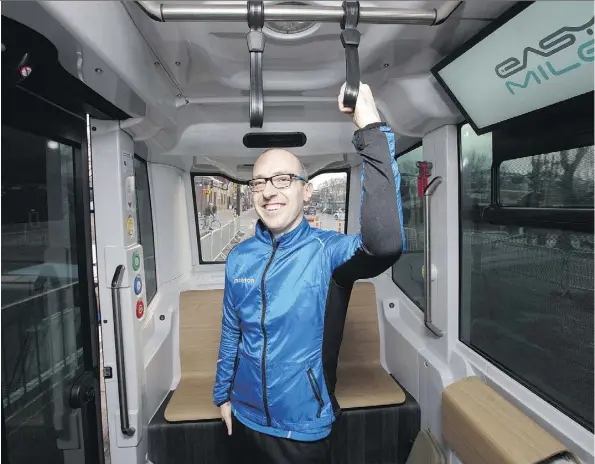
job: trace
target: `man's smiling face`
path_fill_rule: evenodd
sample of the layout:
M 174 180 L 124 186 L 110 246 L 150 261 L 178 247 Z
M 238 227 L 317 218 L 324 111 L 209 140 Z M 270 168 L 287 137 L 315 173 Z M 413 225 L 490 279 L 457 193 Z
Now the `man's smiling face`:
M 273 149 L 262 154 L 254 164 L 252 180 L 261 184 L 260 188 L 256 184 L 253 190 L 253 203 L 259 217 L 273 234 L 277 236 L 290 231 L 299 225 L 303 217 L 303 208 L 304 202 L 310 199 L 312 192 L 312 185 L 292 176 L 305 177 L 302 166 L 298 158 L 290 152 L 280 149 Z M 273 185 L 273 181 L 269 178 L 277 175 L 277 186 Z M 263 189 L 262 182 L 266 182 Z

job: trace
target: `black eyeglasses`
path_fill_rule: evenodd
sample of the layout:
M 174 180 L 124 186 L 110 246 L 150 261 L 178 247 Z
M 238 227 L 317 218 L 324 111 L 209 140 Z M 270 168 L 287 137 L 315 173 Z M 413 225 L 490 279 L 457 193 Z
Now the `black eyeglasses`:
M 307 180 L 300 176 L 293 174 L 280 174 L 271 177 L 254 179 L 250 180 L 248 184 L 252 192 L 260 192 L 264 190 L 266 183 L 270 180 L 273 186 L 278 189 L 284 189 L 289 187 L 294 179 L 300 180 L 307 183 Z

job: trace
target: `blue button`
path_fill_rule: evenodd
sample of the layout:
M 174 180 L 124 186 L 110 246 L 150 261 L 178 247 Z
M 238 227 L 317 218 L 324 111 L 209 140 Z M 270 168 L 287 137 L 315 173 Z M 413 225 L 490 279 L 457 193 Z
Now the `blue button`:
M 140 276 L 138 276 L 135 278 L 134 285 L 134 291 L 136 295 L 140 295 L 140 294 L 142 291 L 142 280 Z

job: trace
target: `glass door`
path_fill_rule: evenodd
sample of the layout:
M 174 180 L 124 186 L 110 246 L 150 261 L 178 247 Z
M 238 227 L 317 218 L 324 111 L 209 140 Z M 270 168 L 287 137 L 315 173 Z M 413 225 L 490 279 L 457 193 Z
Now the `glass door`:
M 104 462 L 100 416 L 97 310 L 94 288 L 91 251 L 90 201 L 85 119 L 68 112 L 17 86 L 2 90 L 2 161 L 1 324 L 3 453 L 10 463 L 87 464 Z

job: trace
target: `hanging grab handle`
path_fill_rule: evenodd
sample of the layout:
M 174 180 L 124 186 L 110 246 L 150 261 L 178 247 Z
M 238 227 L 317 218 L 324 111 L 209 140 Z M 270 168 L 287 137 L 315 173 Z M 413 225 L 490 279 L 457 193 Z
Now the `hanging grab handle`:
M 247 43 L 250 55 L 250 127 L 262 128 L 264 115 L 264 99 L 263 88 L 262 65 L 262 57 L 265 45 L 265 37 L 262 28 L 264 25 L 264 5 L 263 1 L 248 1 L 247 6 L 248 10 L 247 14 L 250 31 L 247 35 Z
M 360 6 L 358 1 L 343 1 L 344 16 L 340 26 L 343 30 L 341 34 L 341 41 L 345 50 L 346 68 L 346 85 L 344 93 L 343 105 L 353 111 L 355 110 L 359 90 L 360 78 L 360 73 L 358 49 L 360 41 L 361 33 L 356 29 L 359 21 Z

